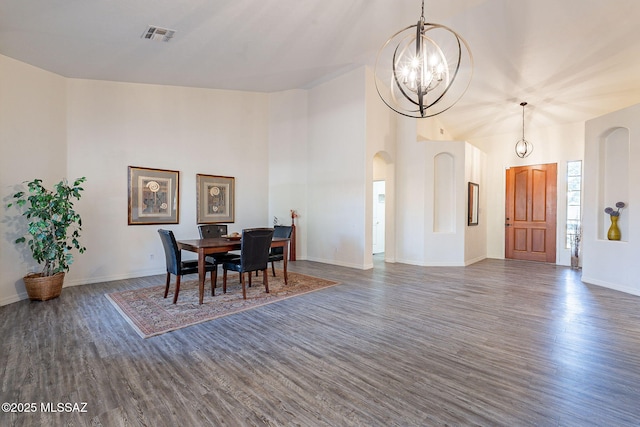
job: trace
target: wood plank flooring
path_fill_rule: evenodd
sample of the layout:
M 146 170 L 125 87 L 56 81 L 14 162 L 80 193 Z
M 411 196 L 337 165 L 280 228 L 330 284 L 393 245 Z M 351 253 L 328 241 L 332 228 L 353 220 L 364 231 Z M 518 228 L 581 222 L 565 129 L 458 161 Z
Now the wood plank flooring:
M 290 270 L 339 281 L 341 285 L 144 340 L 138 336 L 103 295 L 109 292 L 164 283 L 164 275 L 63 289 L 61 298 L 43 303 L 24 301 L 0 307 L 0 401 L 38 404 L 36 413 L 0 413 L 0 426 L 485 426 L 640 426 L 640 297 L 582 283 L 578 272 L 559 266 L 518 261 L 486 260 L 468 267 L 421 267 L 377 262 L 373 270 L 363 271 L 304 261 L 290 262 Z M 40 403 L 86 402 L 86 413 L 41 412 Z

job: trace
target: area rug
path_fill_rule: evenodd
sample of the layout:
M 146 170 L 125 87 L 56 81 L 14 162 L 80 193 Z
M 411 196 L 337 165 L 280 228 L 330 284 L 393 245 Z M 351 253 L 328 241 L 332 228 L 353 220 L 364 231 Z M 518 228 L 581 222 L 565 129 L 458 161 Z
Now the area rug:
M 283 271 L 276 271 L 276 278 L 269 274 L 269 287 L 270 293 L 266 293 L 262 281 L 262 276 L 252 277 L 253 285 L 247 288 L 247 300 L 242 299 L 242 292 L 237 273 L 231 274 L 227 282 L 227 294 L 222 294 L 222 278 L 220 273 L 215 296 L 211 296 L 210 280 L 205 281 L 205 297 L 202 305 L 198 304 L 198 280 L 188 280 L 181 283 L 177 305 L 172 303 L 175 286 L 175 277 L 173 277 L 168 297 L 164 298 L 164 277 L 159 279 L 162 284 L 150 287 L 104 294 L 118 311 L 142 338 L 147 338 L 243 311 L 322 289 L 339 284 L 336 282 L 292 272 L 288 272 L 288 284 L 284 285 Z

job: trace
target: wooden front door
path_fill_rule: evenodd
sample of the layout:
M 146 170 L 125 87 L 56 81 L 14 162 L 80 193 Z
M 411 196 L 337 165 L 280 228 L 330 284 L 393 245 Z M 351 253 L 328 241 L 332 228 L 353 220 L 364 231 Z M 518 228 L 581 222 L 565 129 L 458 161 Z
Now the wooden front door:
M 513 167 L 506 170 L 506 202 L 505 225 L 505 258 L 556 263 L 557 163 L 531 166 Z

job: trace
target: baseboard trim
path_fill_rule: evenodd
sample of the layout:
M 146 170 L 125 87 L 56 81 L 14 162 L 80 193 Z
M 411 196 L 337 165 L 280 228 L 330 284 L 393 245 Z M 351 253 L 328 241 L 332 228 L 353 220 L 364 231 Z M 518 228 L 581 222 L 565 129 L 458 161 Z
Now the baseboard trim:
M 582 275 L 581 280 L 582 282 L 599 286 L 618 291 L 626 293 L 637 296 L 640 296 L 640 289 L 633 289 L 627 286 L 622 285 L 604 281 L 586 276 Z
M 373 265 L 359 265 L 348 263 L 346 263 L 334 260 L 330 260 L 319 258 L 311 257 L 307 257 L 307 260 L 315 262 L 319 262 L 325 264 L 335 265 L 345 267 L 353 268 L 363 270 L 365 270 L 373 268 Z

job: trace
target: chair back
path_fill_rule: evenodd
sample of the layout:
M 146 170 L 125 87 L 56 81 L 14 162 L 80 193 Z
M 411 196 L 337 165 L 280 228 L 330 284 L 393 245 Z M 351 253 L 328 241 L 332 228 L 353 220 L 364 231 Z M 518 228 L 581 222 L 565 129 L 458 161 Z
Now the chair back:
M 227 234 L 228 229 L 226 224 L 206 224 L 200 225 L 198 227 L 201 238 L 217 238 Z
M 257 228 L 253 229 L 245 229 L 242 233 L 241 260 L 241 270 L 244 272 L 250 271 L 263 270 L 267 268 L 269 255 L 269 251 L 274 233 L 274 229 L 270 228 Z
M 287 238 L 291 238 L 293 227 L 289 226 L 278 225 L 274 227 L 274 233 L 273 237 Z M 280 247 L 272 248 L 270 253 L 273 255 L 282 255 L 284 252 L 284 248 Z
M 172 231 L 163 229 L 158 229 L 158 232 L 162 241 L 163 246 L 165 254 L 167 272 L 171 273 L 175 275 L 180 275 L 181 257 L 181 253 L 177 245 L 176 240 Z

